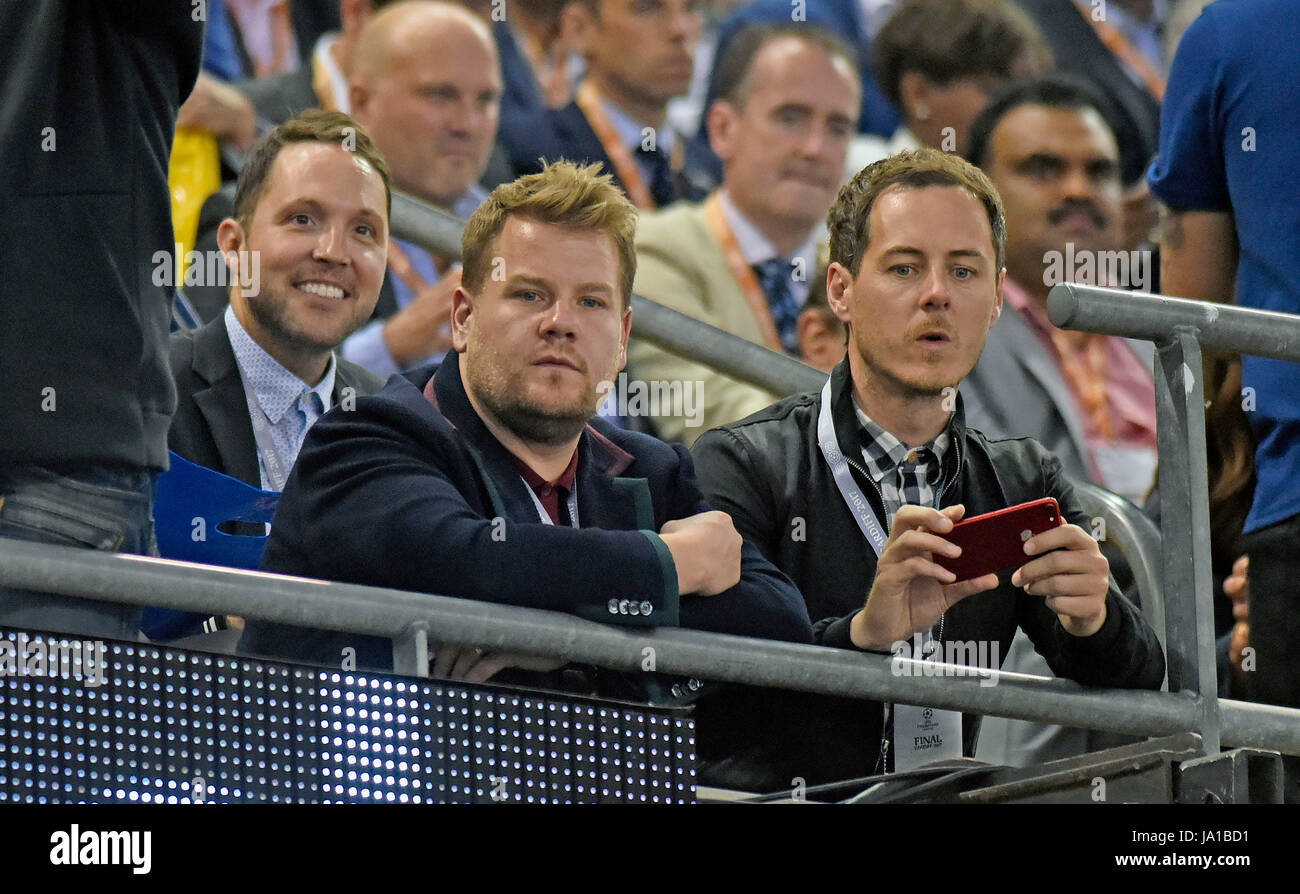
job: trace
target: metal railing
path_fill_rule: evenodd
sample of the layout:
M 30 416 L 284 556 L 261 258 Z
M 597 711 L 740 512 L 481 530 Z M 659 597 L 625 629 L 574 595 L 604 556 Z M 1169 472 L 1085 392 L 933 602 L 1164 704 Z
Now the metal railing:
M 1165 648 L 1165 628 L 1164 593 L 1161 578 L 1161 540 L 1160 531 L 1156 524 L 1131 502 L 1121 496 L 1089 482 L 1072 482 L 1074 491 L 1085 513 L 1090 517 L 1102 519 L 1105 523 L 1105 539 L 1113 543 L 1128 562 L 1133 574 L 1143 613 L 1161 643 Z
M 948 665 L 929 665 L 935 676 L 923 675 L 919 666 L 900 667 L 892 657 L 674 628 L 620 628 L 560 613 L 409 592 L 0 539 L 0 586 L 126 603 L 234 615 L 294 625 L 393 638 L 396 673 L 425 677 L 430 644 L 474 646 L 490 650 L 552 657 L 633 672 L 641 671 L 647 645 L 654 649 L 657 673 L 858 698 L 897 701 L 1147 736 L 1161 736 L 1191 729 L 1197 718 L 1197 701 L 1183 694 L 1086 688 L 1067 680 L 1001 672 L 981 677 Z M 1223 736 L 1227 742 L 1300 754 L 1300 711 L 1224 701 Z
M 1052 289 L 1048 313 L 1058 326 L 1155 340 L 1162 500 L 1163 569 L 1147 585 L 1162 593 L 1171 692 L 1085 689 L 1069 681 L 997 672 L 997 686 L 978 676 L 899 674 L 891 657 L 678 629 L 628 630 L 557 613 L 422 594 L 0 540 L 0 585 L 65 595 L 222 614 L 393 638 L 396 672 L 425 675 L 430 644 L 468 645 L 639 671 L 647 644 L 655 648 L 657 672 L 875 700 L 888 700 L 1148 736 L 1199 732 L 1210 755 L 1226 744 L 1300 754 L 1300 710 L 1217 699 L 1210 604 L 1203 390 L 1199 377 L 1183 371 L 1200 369 L 1200 344 L 1300 362 L 1300 318 L 1070 284 Z M 825 376 L 793 360 L 642 299 L 635 299 L 634 334 L 747 382 L 781 392 L 816 390 Z M 392 233 L 450 257 L 459 257 L 460 221 L 417 201 L 395 195 Z M 1135 532 L 1129 543 L 1150 551 L 1150 542 Z
M 1099 287 L 1062 283 L 1049 292 L 1047 310 L 1052 323 L 1063 328 L 1153 341 L 1157 349 L 1154 363 L 1160 478 L 1162 561 L 1166 649 L 1170 690 L 1191 694 L 1196 704 L 1196 724 L 1189 729 L 1201 735 L 1207 754 L 1217 754 L 1228 718 L 1238 710 L 1217 699 L 1207 468 L 1201 345 L 1237 353 L 1300 363 L 1300 316 Z

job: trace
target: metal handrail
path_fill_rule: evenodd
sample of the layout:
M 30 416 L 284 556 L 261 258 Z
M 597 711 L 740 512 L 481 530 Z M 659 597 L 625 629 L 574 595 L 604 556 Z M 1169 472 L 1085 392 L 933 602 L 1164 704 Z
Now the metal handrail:
M 926 675 L 918 664 L 895 664 L 893 657 L 675 628 L 633 629 L 597 623 L 562 613 L 410 592 L 0 539 L 0 587 L 246 617 L 286 624 L 395 638 L 399 643 L 417 633 L 433 642 L 552 657 L 634 672 L 642 670 L 647 648 L 653 648 L 656 672 L 865 699 L 888 700 L 1142 735 L 1166 735 L 1187 729 L 1195 720 L 1196 703 L 1185 695 L 1133 690 L 1087 689 L 1067 680 L 998 672 L 996 678 L 967 675 Z M 1237 702 L 1225 717 L 1224 738 L 1300 755 L 1300 711 Z
M 1183 330 L 1194 332 L 1200 345 L 1234 353 L 1300 363 L 1300 316 L 1127 290 L 1066 283 L 1051 288 L 1047 301 L 1048 315 L 1054 325 L 1064 328 L 1153 341 L 1158 345 L 1171 340 L 1176 332 Z
M 1166 652 L 1164 596 L 1160 575 L 1161 555 L 1161 540 L 1159 527 L 1130 501 L 1092 482 L 1073 482 L 1073 488 L 1086 515 L 1104 518 L 1106 525 L 1105 538 L 1113 542 L 1130 564 L 1144 616 L 1155 632 Z
M 1052 287 L 1046 305 L 1051 323 L 1064 328 L 1154 341 L 1157 349 L 1154 361 L 1161 499 L 1161 529 L 1166 651 L 1170 690 L 1188 692 L 1197 704 L 1197 722 L 1191 730 L 1201 736 L 1207 755 L 1217 753 L 1229 719 L 1235 717 L 1236 708 L 1218 700 L 1210 558 L 1210 527 L 1201 346 L 1205 345 L 1226 351 L 1300 363 L 1300 316 L 1123 290 L 1068 283 Z

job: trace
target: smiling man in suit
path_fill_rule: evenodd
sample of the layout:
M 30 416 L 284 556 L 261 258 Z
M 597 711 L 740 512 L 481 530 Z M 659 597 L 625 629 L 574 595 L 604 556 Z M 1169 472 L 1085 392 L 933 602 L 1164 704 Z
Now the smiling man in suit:
M 464 276 L 452 302 L 453 349 L 439 366 L 392 377 L 379 394 L 358 400 L 354 412 L 332 411 L 310 431 L 277 510 L 263 570 L 573 613 L 595 620 L 646 627 L 679 625 L 726 633 L 809 642 L 812 628 L 795 586 L 738 535 L 729 517 L 704 503 L 687 450 L 592 418 L 599 402 L 625 360 L 635 264 L 635 208 L 598 169 L 561 162 L 497 188 L 467 223 L 463 239 Z M 384 669 L 392 665 L 391 640 L 249 621 L 242 651 L 332 665 Z M 481 682 L 507 665 L 556 670 L 552 663 L 446 648 L 438 651 L 436 671 Z M 554 688 L 558 681 L 531 681 Z
M 382 381 L 334 354 L 345 337 L 369 318 L 377 299 L 386 261 L 389 197 L 387 165 L 363 129 L 343 113 L 312 110 L 286 122 L 259 142 L 240 175 L 233 217 L 222 222 L 218 241 L 233 271 L 229 305 L 223 316 L 194 331 L 173 334 L 169 359 L 180 399 L 169 433 L 169 447 L 180 456 L 266 490 L 280 491 L 308 428 L 328 408 L 380 389 Z

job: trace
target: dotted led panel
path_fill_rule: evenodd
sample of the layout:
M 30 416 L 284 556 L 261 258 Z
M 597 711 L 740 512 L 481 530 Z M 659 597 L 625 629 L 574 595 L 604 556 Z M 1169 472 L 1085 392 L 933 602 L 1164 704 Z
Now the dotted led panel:
M 411 803 L 694 803 L 694 722 L 682 711 L 488 685 L 464 686 L 442 682 L 338 671 L 117 641 L 95 643 L 0 629 L 0 801 L 36 803 L 71 802 L 181 803 L 318 802 Z

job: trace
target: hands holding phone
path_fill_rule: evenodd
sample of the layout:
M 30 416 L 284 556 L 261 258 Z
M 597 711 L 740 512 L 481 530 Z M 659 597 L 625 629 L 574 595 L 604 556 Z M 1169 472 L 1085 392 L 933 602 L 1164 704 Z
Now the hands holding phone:
M 970 595 L 995 588 L 999 584 L 995 572 L 959 582 L 955 574 L 935 563 L 935 556 L 957 557 L 962 548 L 943 538 L 966 513 L 962 504 L 940 510 L 907 504 L 896 515 L 865 606 L 851 621 L 850 638 L 858 648 L 889 652 L 891 645 L 933 625 L 948 608 Z M 1057 615 L 1066 631 L 1076 636 L 1088 636 L 1100 629 L 1106 617 L 1105 599 L 1109 586 L 1109 567 L 1095 540 L 1078 526 L 1066 524 L 1040 533 L 1023 543 L 1026 556 L 1036 556 L 1017 569 L 1011 583 L 1024 587 L 1028 593 L 1047 597 L 1047 604 Z
M 1020 567 L 1012 577 L 1012 585 L 1023 587 L 1028 594 L 1045 596 L 1047 606 L 1054 612 L 1067 632 L 1078 637 L 1087 637 L 1099 630 L 1106 618 L 1105 600 L 1110 581 L 1109 564 L 1094 538 L 1076 525 L 1064 524 L 1057 528 L 1038 534 L 1024 543 L 1025 554 L 1038 557 Z

